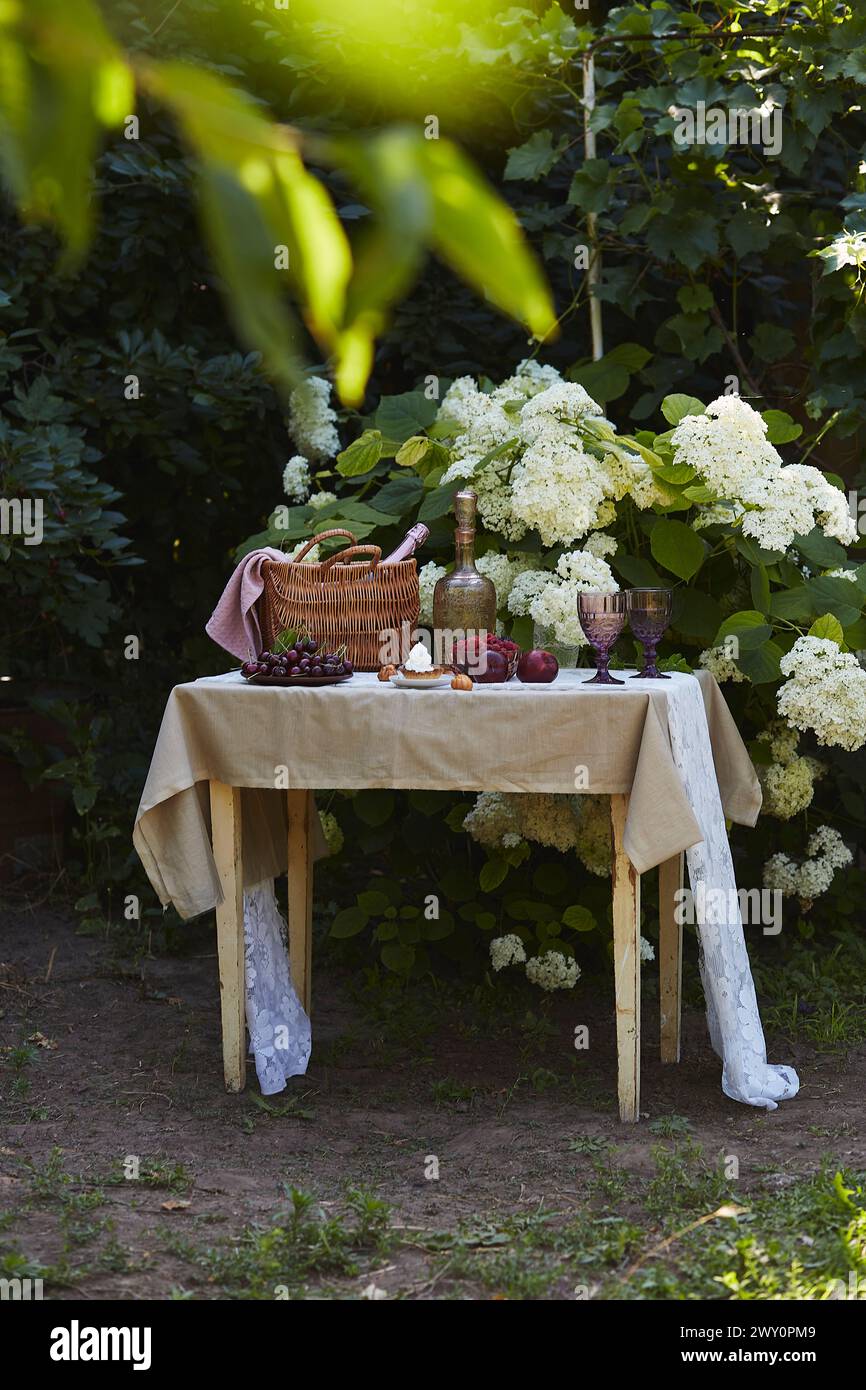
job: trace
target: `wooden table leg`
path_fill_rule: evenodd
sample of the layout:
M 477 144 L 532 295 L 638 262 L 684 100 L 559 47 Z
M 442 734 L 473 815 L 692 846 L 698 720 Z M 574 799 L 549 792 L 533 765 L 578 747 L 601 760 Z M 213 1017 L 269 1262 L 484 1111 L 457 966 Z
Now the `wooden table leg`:
M 683 888 L 684 873 L 683 864 L 684 857 L 681 853 L 659 865 L 659 977 L 661 1062 L 666 1063 L 680 1062 L 681 1028 L 682 925 L 676 919 L 677 892 Z
M 217 781 L 210 781 L 213 854 L 223 894 L 223 900 L 216 910 L 218 959 L 220 983 L 222 1040 L 225 1086 L 228 1091 L 240 1092 L 245 1084 L 246 1058 L 244 930 L 241 822 L 241 790 Z
M 312 792 L 307 790 L 288 790 L 288 923 L 290 970 L 293 984 L 304 1009 L 309 1017 L 311 994 L 312 898 L 312 862 L 313 816 L 315 812 L 315 800 Z
M 611 794 L 610 801 L 613 854 L 612 863 L 613 931 L 618 1065 L 618 1092 L 620 1117 L 623 1122 L 638 1121 L 640 1094 L 640 877 L 624 852 L 623 839 L 628 809 L 628 796 L 623 794 Z

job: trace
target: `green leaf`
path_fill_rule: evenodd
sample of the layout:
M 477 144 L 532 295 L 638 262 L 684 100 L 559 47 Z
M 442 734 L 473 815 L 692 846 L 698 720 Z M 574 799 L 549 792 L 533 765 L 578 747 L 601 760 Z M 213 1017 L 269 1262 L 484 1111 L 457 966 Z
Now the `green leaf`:
M 812 596 L 806 585 L 802 584 L 786 590 L 782 590 L 772 594 L 770 602 L 770 612 L 772 616 L 794 622 L 801 622 L 813 616 L 815 609 Z
M 346 939 L 357 935 L 365 928 L 368 922 L 368 916 L 360 906 L 355 905 L 344 909 L 335 916 L 329 932 L 329 936 L 336 939 Z
M 411 510 L 422 500 L 424 489 L 422 479 L 414 476 L 404 476 L 391 479 L 370 497 L 370 506 L 377 511 L 392 513 L 399 517 Z
M 847 551 L 838 541 L 826 536 L 820 528 L 816 527 L 807 536 L 797 535 L 794 539 L 794 545 L 800 554 L 814 566 L 824 569 L 841 566 L 847 559 Z
M 479 877 L 479 884 L 482 891 L 488 893 L 496 889 L 504 880 L 508 872 L 509 866 L 506 861 L 496 858 L 490 858 L 482 867 Z
M 767 214 L 753 209 L 741 209 L 728 221 L 725 231 L 726 237 L 738 257 L 743 257 L 752 252 L 766 251 L 770 242 L 770 231 Z
M 841 646 L 845 640 L 842 625 L 832 613 L 827 613 L 817 619 L 809 629 L 808 635 L 813 637 L 832 640 Z
M 719 628 L 713 645 L 721 645 L 727 636 L 737 636 L 741 651 L 752 651 L 762 646 L 772 634 L 772 627 L 761 612 L 754 610 L 742 610 L 728 617 Z
M 646 587 L 655 588 L 664 587 L 664 581 L 662 577 L 649 561 L 642 557 L 617 554 L 610 558 L 611 567 L 633 587 Z
M 382 455 L 383 439 L 381 429 L 365 430 L 361 436 L 337 455 L 337 471 L 344 477 L 360 476 L 370 471 L 379 461 Z
M 661 517 L 655 525 L 650 536 L 650 549 L 655 560 L 667 570 L 683 579 L 688 580 L 700 569 L 707 552 L 706 544 L 694 530 L 685 523 Z
M 860 595 L 857 585 L 846 579 L 821 576 L 807 581 L 806 587 L 813 600 L 814 610 L 819 616 L 829 612 L 836 616 L 843 628 L 851 625 L 859 619 L 861 611 Z
M 388 969 L 398 974 L 408 974 L 415 962 L 416 954 L 414 947 L 408 944 L 395 942 L 388 944 L 382 948 L 381 959 Z
M 643 369 L 652 355 L 638 343 L 622 343 L 598 360 L 574 365 L 565 374 L 568 379 L 581 384 L 592 397 L 603 404 L 618 398 L 627 390 L 631 375 Z
M 755 685 L 775 682 L 780 679 L 780 660 L 784 654 L 782 649 L 777 643 L 768 640 L 753 650 L 743 650 L 741 638 L 741 651 L 736 663 Z
M 452 483 L 445 486 L 434 489 L 427 494 L 418 512 L 418 519 L 424 521 L 435 520 L 447 514 L 452 506 L 455 489 L 455 485 Z
M 714 297 L 709 288 L 703 285 L 691 286 L 686 285 L 680 288 L 677 293 L 677 300 L 684 313 L 691 314 L 711 309 L 714 303 Z
M 749 341 L 753 351 L 760 360 L 772 363 L 779 361 L 791 354 L 796 341 L 794 334 L 788 329 L 767 323 L 760 323 Z
M 357 904 L 368 917 L 382 915 L 391 904 L 389 896 L 385 893 L 378 890 L 368 890 L 357 894 Z
M 435 447 L 435 442 L 426 435 L 412 435 L 402 443 L 395 457 L 395 461 L 399 466 L 416 469 Z
M 763 614 L 769 613 L 770 597 L 770 586 L 766 568 L 761 565 L 753 568 L 750 580 L 751 595 L 757 611 Z
M 509 149 L 507 162 L 503 176 L 504 180 L 519 180 L 536 181 L 550 172 L 567 142 L 567 137 L 563 135 L 554 148 L 552 132 L 546 128 L 533 133 L 523 145 Z
M 614 191 L 613 171 L 609 162 L 603 159 L 584 160 L 583 166 L 574 174 L 567 199 L 568 203 L 577 206 L 585 213 L 599 213 L 604 211 L 608 206 Z
M 453 933 L 456 925 L 453 915 L 447 910 L 442 909 L 438 919 L 424 919 L 421 924 L 421 930 L 422 938 L 426 941 L 438 941 L 444 939 Z
M 352 801 L 353 810 L 360 820 L 371 827 L 380 827 L 389 819 L 393 812 L 395 802 L 393 793 L 389 791 L 369 790 L 362 790 L 357 793 Z
M 572 905 L 565 909 L 562 915 L 562 921 L 564 925 L 578 932 L 585 932 L 592 931 L 597 924 L 594 916 L 588 909 L 581 905 Z
M 770 409 L 762 412 L 763 418 L 768 427 L 768 432 L 767 436 L 770 443 L 776 445 L 788 443 L 798 438 L 802 434 L 803 426 L 794 421 L 790 415 L 783 411 Z
M 463 153 L 448 140 L 427 141 L 421 136 L 414 137 L 432 201 L 432 227 L 434 247 L 446 262 L 501 310 L 527 325 L 536 338 L 543 338 L 555 327 L 555 313 L 544 278 L 526 243 L 514 213 L 502 202 Z
M 674 592 L 672 615 L 672 626 L 683 636 L 709 647 L 722 620 L 722 610 L 717 601 L 708 594 L 700 590 L 689 587 L 681 587 Z
M 439 403 L 436 399 L 429 399 L 421 389 L 383 397 L 375 412 L 374 423 L 384 436 L 401 444 L 420 433 L 433 423 L 438 413 Z
M 665 397 L 661 404 L 661 412 L 665 419 L 671 426 L 675 426 L 685 417 L 689 415 L 703 415 L 706 407 L 698 399 L 688 395 L 675 393 Z

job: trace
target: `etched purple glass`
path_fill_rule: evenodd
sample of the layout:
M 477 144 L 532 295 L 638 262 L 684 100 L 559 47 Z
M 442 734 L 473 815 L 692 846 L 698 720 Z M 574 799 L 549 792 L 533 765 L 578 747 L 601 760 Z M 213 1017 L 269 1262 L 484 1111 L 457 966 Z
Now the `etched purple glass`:
M 670 589 L 637 588 L 627 591 L 629 621 L 634 635 L 644 648 L 644 668 L 631 678 L 654 679 L 670 679 L 658 670 L 656 653 L 658 644 L 670 623 L 672 595 Z
M 593 648 L 596 659 L 596 675 L 584 683 L 612 685 L 625 683 L 611 675 L 608 668 L 610 651 L 623 629 L 627 612 L 626 595 L 622 592 L 609 593 L 588 592 L 578 594 L 577 607 L 579 621 L 582 629 Z

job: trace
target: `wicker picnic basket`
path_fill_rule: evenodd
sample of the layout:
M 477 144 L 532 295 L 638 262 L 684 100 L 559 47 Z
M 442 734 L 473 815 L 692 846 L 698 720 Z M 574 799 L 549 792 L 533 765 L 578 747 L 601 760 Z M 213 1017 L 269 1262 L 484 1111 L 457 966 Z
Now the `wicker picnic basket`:
M 331 651 L 345 642 L 349 658 L 359 670 L 376 670 L 381 663 L 381 648 L 389 632 L 400 634 L 403 623 L 415 628 L 419 615 L 419 585 L 415 558 L 380 565 L 381 549 L 374 545 L 359 545 L 351 532 L 339 528 L 315 535 L 292 559 L 284 563 L 266 561 L 262 567 L 264 587 L 259 603 L 259 620 L 265 647 L 270 646 L 280 631 L 304 627 Z M 305 555 L 318 543 L 336 536 L 348 537 L 350 546 L 320 562 L 300 563 Z M 360 553 L 371 557 L 367 563 L 348 562 Z

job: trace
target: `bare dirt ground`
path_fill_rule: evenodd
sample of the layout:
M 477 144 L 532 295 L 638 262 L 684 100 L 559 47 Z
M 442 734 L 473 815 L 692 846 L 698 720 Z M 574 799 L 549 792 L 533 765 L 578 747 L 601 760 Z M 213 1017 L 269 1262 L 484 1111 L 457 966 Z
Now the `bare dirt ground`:
M 851 1171 L 866 1169 L 862 1103 L 866 1047 L 829 1055 L 786 1039 L 769 1039 L 771 1058 L 794 1062 L 802 1078 L 801 1096 L 770 1114 L 726 1100 L 699 1010 L 687 1009 L 682 1064 L 659 1064 L 656 1002 L 645 993 L 641 1124 L 621 1126 L 615 1105 L 615 1044 L 610 994 L 589 982 L 545 1013 L 512 1012 L 506 1020 L 426 991 L 409 1018 L 361 1008 L 342 979 L 314 972 L 314 1050 L 309 1073 L 263 1105 L 252 1069 L 244 1095 L 227 1095 L 222 1086 L 216 965 L 211 927 L 196 923 L 189 957 L 147 958 L 140 968 L 115 957 L 110 943 L 76 935 L 72 914 L 44 908 L 0 913 L 0 1044 L 3 1048 L 0 1155 L 0 1246 L 5 1272 L 42 1272 L 48 1298 L 272 1297 L 281 1284 L 291 1297 L 571 1297 L 580 1281 L 603 1296 L 666 1296 L 626 1284 L 667 1228 L 664 1207 L 692 1195 L 693 1214 L 711 1210 L 718 1190 L 708 1173 L 734 1156 L 737 1200 L 784 1190 L 829 1163 Z M 618 1251 L 593 1245 L 600 1217 L 622 1233 Z M 574 1051 L 575 1024 L 589 1024 L 591 1047 Z M 291 1187 L 310 1195 L 312 1205 L 286 1196 Z

